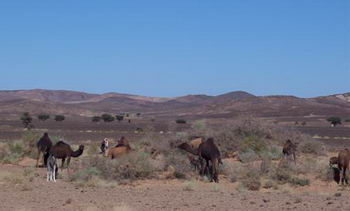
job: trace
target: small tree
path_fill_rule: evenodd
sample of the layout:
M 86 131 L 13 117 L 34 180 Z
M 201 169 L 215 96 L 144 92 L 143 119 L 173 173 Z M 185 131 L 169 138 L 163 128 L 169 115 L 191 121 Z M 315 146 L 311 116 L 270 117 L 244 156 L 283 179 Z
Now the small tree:
M 124 118 L 124 116 L 119 114 L 115 116 L 117 117 L 116 118 L 119 122 L 123 120 Z
M 327 121 L 330 122 L 332 127 L 334 127 L 339 124 L 342 124 L 341 119 L 340 117 L 331 117 L 327 118 Z
M 101 117 L 102 118 L 104 122 L 111 122 L 115 120 L 115 119 L 112 115 L 105 113 L 106 114 L 102 114 Z
M 44 121 L 45 121 L 51 117 L 49 116 L 51 115 L 47 114 L 41 113 L 43 114 L 39 114 L 37 117 L 39 120 Z
M 91 120 L 93 122 L 99 122 L 101 119 L 101 117 L 99 116 L 93 116 Z
M 136 114 L 138 118 L 139 117 L 141 116 L 141 113 L 138 113 Z
M 30 112 L 24 112 L 20 118 L 20 119 L 22 122 L 25 128 L 30 129 L 34 126 L 31 124 L 33 119 L 29 113 Z
M 176 122 L 178 124 L 186 124 L 186 120 L 182 119 L 177 119 Z
M 55 116 L 54 120 L 60 122 L 65 120 L 65 116 L 63 115 L 55 115 Z

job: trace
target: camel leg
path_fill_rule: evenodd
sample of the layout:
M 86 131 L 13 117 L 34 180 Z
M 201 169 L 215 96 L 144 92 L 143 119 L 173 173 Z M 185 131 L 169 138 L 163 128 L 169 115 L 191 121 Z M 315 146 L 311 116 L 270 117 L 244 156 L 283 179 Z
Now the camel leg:
M 70 175 L 69 170 L 69 166 L 71 158 L 72 157 L 68 157 L 67 162 L 67 167 L 68 177 Z
M 213 159 L 212 162 L 212 176 L 213 180 L 217 183 L 219 182 L 218 177 L 218 161 L 217 159 Z
M 38 154 L 37 158 L 36 167 L 40 166 L 39 165 L 39 161 L 41 152 L 42 151 L 38 150 Z
M 65 158 L 62 158 L 62 162 L 61 167 L 63 171 L 65 160 Z
M 205 173 L 206 166 L 208 162 L 207 161 L 206 159 L 206 164 L 202 164 L 200 172 L 200 176 L 201 174 L 203 176 Z

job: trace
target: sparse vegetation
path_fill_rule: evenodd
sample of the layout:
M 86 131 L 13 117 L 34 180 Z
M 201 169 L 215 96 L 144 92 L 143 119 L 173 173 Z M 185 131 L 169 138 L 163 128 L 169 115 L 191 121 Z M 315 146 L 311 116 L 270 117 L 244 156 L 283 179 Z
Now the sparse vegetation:
M 30 112 L 25 112 L 21 115 L 20 119 L 25 128 L 30 129 L 34 127 L 34 125 L 32 123 L 33 118 L 31 116 L 29 113 Z
M 61 122 L 65 120 L 65 116 L 63 115 L 55 115 L 55 116 L 54 120 L 58 122 Z
M 43 113 L 41 114 L 40 114 L 36 117 L 41 121 L 45 121 L 49 119 L 50 117 L 50 115 L 48 114 Z
M 176 122 L 178 124 L 186 124 L 187 123 L 186 120 L 182 119 L 177 119 Z
M 117 122 L 120 122 L 124 119 L 124 115 L 119 114 L 117 115 L 116 115 L 115 119 L 119 121 Z
M 99 121 L 103 118 L 100 116 L 93 116 L 91 119 L 92 122 L 101 122 Z
M 327 121 L 330 122 L 332 127 L 334 127 L 338 125 L 342 124 L 341 119 L 340 117 L 333 117 L 335 116 L 327 118 Z
M 104 122 L 111 122 L 115 120 L 115 119 L 112 115 L 105 113 L 106 114 L 102 114 L 101 117 Z

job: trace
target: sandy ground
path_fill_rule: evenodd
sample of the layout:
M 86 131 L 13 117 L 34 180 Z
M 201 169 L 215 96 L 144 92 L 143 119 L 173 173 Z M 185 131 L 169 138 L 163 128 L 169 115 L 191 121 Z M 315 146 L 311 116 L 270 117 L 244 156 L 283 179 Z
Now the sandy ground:
M 46 170 L 42 168 L 32 168 L 36 173 L 33 181 L 23 184 L 15 184 L 7 182 L 0 182 L 0 210 L 8 211 L 11 210 L 48 210 L 350 210 L 350 193 L 348 188 L 343 188 L 333 183 L 327 183 L 319 181 L 311 181 L 311 185 L 306 187 L 294 188 L 286 186 L 278 190 L 262 189 L 259 191 L 237 191 L 237 183 L 230 183 L 221 175 L 219 184 L 197 181 L 167 180 L 152 180 L 140 181 L 130 185 L 120 185 L 108 187 L 80 187 L 70 182 L 65 181 L 66 172 L 62 173 L 64 179 L 60 179 L 55 183 L 46 181 Z M 33 164 L 24 162 L 21 166 L 7 165 L 0 165 L 0 174 L 10 175 L 23 174 L 24 169 L 24 165 Z

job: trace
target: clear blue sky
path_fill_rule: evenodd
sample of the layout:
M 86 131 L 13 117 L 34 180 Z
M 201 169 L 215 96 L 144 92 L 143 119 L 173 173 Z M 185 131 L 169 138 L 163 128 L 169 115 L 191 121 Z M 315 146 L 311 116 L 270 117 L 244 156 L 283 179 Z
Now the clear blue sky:
M 30 89 L 34 88 L 79 90 L 93 93 L 116 92 L 154 96 L 176 96 L 200 93 L 214 95 L 237 90 L 244 90 L 257 95 L 286 94 L 307 97 L 346 92 L 350 92 L 350 0 L 219 0 L 156 0 L 123 1 L 109 0 L 71 0 L 49 1 L 8 0 L 0 2 L 0 89 Z

